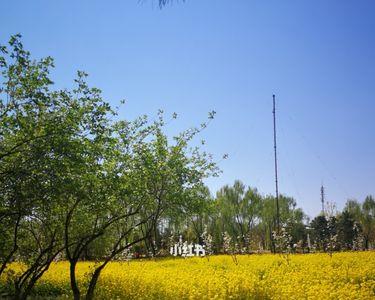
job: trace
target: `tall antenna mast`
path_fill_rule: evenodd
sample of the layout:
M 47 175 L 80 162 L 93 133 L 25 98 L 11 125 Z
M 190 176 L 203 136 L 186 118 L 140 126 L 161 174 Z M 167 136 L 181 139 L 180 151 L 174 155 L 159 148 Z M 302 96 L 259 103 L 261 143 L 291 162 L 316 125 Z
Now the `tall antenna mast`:
M 275 177 L 276 197 L 277 217 L 277 231 L 279 234 L 280 230 L 280 222 L 279 205 L 279 201 L 278 182 L 278 177 L 277 158 L 277 145 L 276 140 L 277 142 L 276 135 L 276 112 L 275 95 L 273 95 L 273 119 L 274 139 L 274 159 L 275 173 Z
M 322 211 L 323 216 L 325 212 L 324 208 L 325 196 L 324 187 L 322 184 L 321 189 L 321 197 Z

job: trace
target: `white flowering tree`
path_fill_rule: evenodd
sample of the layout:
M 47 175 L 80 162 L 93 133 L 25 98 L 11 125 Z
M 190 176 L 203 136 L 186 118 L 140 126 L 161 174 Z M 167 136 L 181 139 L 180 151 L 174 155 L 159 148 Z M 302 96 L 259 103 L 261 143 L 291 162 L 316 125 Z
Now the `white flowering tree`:
M 208 232 L 208 227 L 206 224 L 204 227 L 204 230 L 201 236 L 205 249 L 207 255 L 212 255 L 213 253 L 213 239 L 212 235 Z

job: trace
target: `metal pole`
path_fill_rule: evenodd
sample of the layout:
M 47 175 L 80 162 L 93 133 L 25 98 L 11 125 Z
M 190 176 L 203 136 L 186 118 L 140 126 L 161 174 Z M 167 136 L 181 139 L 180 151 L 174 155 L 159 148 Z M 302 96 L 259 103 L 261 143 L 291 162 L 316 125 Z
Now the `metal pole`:
M 322 184 L 321 189 L 321 196 L 322 210 L 322 214 L 323 216 L 325 212 L 324 207 L 324 201 L 325 195 L 324 191 L 324 187 Z
M 278 182 L 278 177 L 277 158 L 277 145 L 276 140 L 277 142 L 276 135 L 276 112 L 275 95 L 273 95 L 273 119 L 274 139 L 274 156 L 275 176 L 276 196 L 277 217 L 277 231 L 279 234 L 280 230 L 280 220 L 279 205 L 279 201 Z

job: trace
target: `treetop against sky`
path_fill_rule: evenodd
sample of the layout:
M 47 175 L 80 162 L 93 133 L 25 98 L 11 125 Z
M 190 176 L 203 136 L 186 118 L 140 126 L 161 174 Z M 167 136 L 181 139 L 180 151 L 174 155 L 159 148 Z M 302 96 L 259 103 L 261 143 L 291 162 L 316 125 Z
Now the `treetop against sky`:
M 3 15 L 0 20 L 0 37 L 3 45 L 11 34 L 21 33 L 26 47 L 37 57 L 53 56 L 56 66 L 53 76 L 58 87 L 69 87 L 77 69 L 89 72 L 89 83 L 102 89 L 104 97 L 115 107 L 124 97 L 128 102 L 120 112 L 120 117 L 131 119 L 142 114 L 156 115 L 159 108 L 164 109 L 167 114 L 178 113 L 180 120 L 168 128 L 172 134 L 203 120 L 208 110 L 217 110 L 217 116 L 201 137 L 208 141 L 206 147 L 218 157 L 227 152 L 230 157 L 220 163 L 223 175 L 206 181 L 212 192 L 238 178 L 266 194 L 274 192 L 272 144 L 272 93 L 277 95 L 280 191 L 295 198 L 311 217 L 320 211 L 320 184 L 326 185 L 327 200 L 336 202 L 341 209 L 347 198 L 356 198 L 362 201 L 367 194 L 374 194 L 373 176 L 375 169 L 373 116 L 375 111 L 373 93 L 375 65 L 374 2 L 370 1 L 271 1 L 266 3 L 259 1 L 175 1 L 160 10 L 157 1 L 66 1 L 59 3 L 44 0 L 23 2 L 6 0 L 2 2 Z

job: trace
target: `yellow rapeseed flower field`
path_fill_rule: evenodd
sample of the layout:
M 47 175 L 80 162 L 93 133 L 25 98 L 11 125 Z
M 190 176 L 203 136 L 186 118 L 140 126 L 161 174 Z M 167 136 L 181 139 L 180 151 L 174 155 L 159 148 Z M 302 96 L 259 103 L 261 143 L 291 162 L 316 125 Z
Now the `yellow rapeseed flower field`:
M 223 255 L 200 258 L 174 258 L 150 260 L 136 260 L 128 262 L 114 262 L 109 264 L 103 272 L 97 287 L 96 294 L 98 299 L 375 299 L 375 252 L 350 252 L 346 253 L 334 253 L 332 257 L 327 254 L 296 254 L 287 256 L 267 254 L 259 255 L 245 255 L 237 256 L 237 265 L 231 257 Z M 36 291 L 41 294 L 46 294 L 49 290 L 66 298 L 71 298 L 69 283 L 68 262 L 59 262 L 53 264 L 37 285 Z M 87 276 L 95 263 L 81 262 L 78 267 L 78 276 L 83 287 L 87 281 Z

